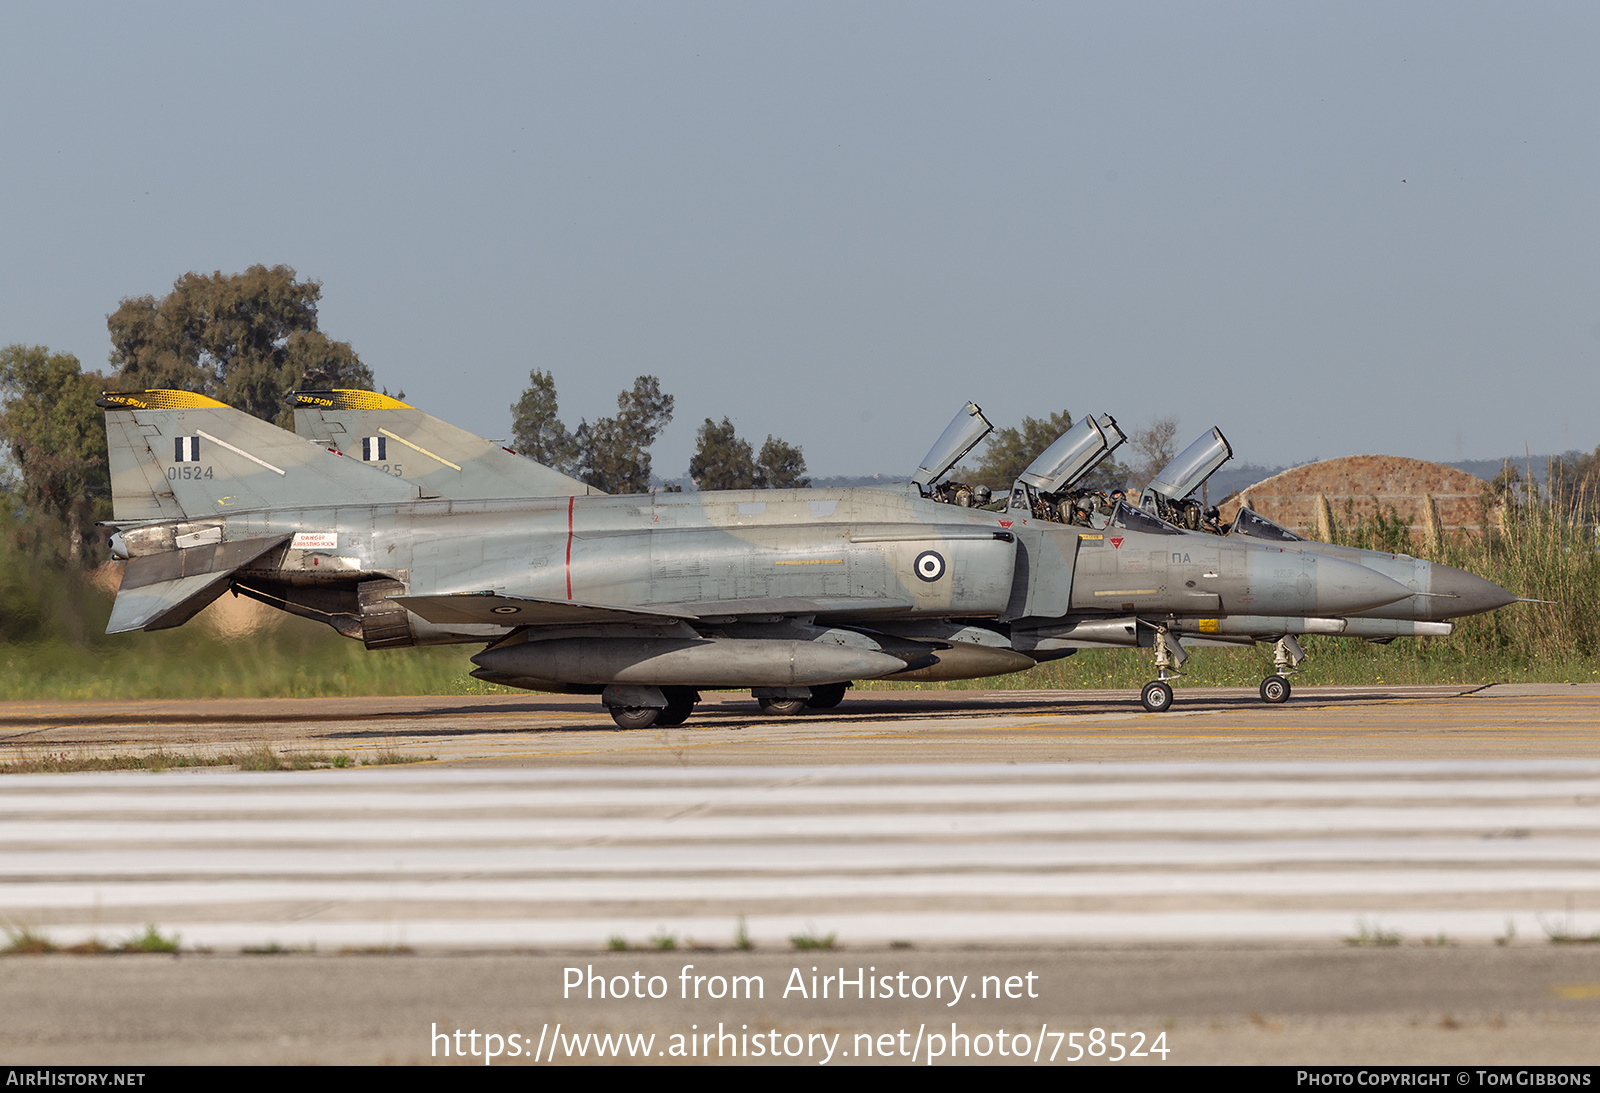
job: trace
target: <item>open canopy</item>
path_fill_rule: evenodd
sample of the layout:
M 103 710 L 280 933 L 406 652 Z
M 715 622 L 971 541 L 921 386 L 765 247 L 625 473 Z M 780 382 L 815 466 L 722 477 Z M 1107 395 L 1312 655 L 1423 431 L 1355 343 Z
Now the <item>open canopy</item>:
M 927 454 L 913 477 L 913 482 L 923 488 L 935 483 L 973 449 L 994 428 L 975 403 L 968 402 L 956 415 Z

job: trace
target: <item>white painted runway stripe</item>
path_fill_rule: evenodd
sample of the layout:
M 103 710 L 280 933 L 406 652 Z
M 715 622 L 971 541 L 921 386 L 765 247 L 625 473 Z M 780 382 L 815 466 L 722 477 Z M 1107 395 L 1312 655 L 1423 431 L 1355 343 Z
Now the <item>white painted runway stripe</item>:
M 393 812 L 522 808 L 543 810 L 613 808 L 635 810 L 694 807 L 796 809 L 853 804 L 920 805 L 1058 803 L 1078 804 L 1138 801 L 1249 801 L 1262 804 L 1293 801 L 1402 799 L 1416 801 L 1588 797 L 1600 805 L 1600 779 L 1542 781 L 1279 781 L 1123 781 L 1108 783 L 913 784 L 859 785 L 790 784 L 763 786 L 638 787 L 634 786 L 486 788 L 475 785 L 406 792 L 394 787 L 343 783 L 329 787 L 281 789 L 259 784 L 244 792 L 198 791 L 159 794 L 87 790 L 45 796 L 38 793 L 0 795 L 0 818 L 41 813 L 87 813 L 296 811 L 336 807 L 342 812 L 374 811 Z
M 1162 832 L 1218 835 L 1326 831 L 1469 831 L 1487 834 L 1512 829 L 1600 832 L 1600 808 L 1589 806 L 1518 806 L 1487 807 L 1341 808 L 1150 809 L 962 812 L 921 812 L 659 817 L 470 819 L 268 819 L 139 821 L 0 821 L 0 838 L 12 846 L 41 846 L 77 843 L 250 842 L 313 845 L 347 842 L 371 844 L 572 841 L 672 841 L 1021 835 L 1067 835 Z
M 1503 761 L 1461 760 L 1292 761 L 1009 763 L 878 764 L 843 767 L 815 766 L 660 767 L 394 768 L 269 772 L 222 772 L 194 768 L 164 773 L 120 772 L 5 776 L 6 794 L 34 791 L 50 795 L 74 789 L 131 789 L 143 793 L 186 792 L 195 787 L 225 788 L 232 792 L 330 786 L 401 786 L 412 792 L 459 785 L 695 783 L 709 785 L 759 782 L 792 783 L 819 781 L 835 784 L 867 783 L 889 785 L 905 781 L 933 784 L 963 784 L 976 781 L 1021 782 L 1092 779 L 1126 780 L 1173 778 L 1198 780 L 1292 778 L 1318 779 L 1387 778 L 1533 779 L 1537 776 L 1600 777 L 1600 760 L 1566 759 L 1507 759 Z
M 195 944 L 598 945 L 613 932 L 644 942 L 652 931 L 716 939 L 752 904 L 751 933 L 781 942 L 788 932 L 839 932 L 856 942 L 1092 937 L 1327 937 L 1352 932 L 1360 919 L 1391 929 L 1485 936 L 1568 921 L 1576 933 L 1593 932 L 1600 901 L 1600 763 L 1558 761 L 1450 763 L 1081 764 L 783 768 L 448 770 L 82 776 L 6 779 L 0 809 L 0 914 L 63 940 L 118 931 L 117 909 L 149 915 Z M 1064 910 L 962 910 L 1005 899 L 1062 900 Z M 572 916 L 576 904 L 628 906 L 630 915 Z M 1102 900 L 1092 912 L 1069 901 Z
M 1430 870 L 1269 872 L 1053 873 L 958 872 L 872 876 L 821 873 L 799 877 L 722 878 L 701 876 L 693 880 L 694 900 L 757 900 L 850 898 L 993 897 L 997 896 L 1067 898 L 1148 895 L 1329 895 L 1366 894 L 1600 891 L 1600 869 L 1547 870 L 1468 871 Z M 51 883 L 9 885 L 4 896 L 10 907 L 183 906 L 281 901 L 397 902 L 416 901 L 624 902 L 686 899 L 683 877 L 622 879 L 487 880 L 454 878 L 384 880 L 120 883 L 108 891 L 100 880 L 75 884 Z
M 318 848 L 312 853 L 290 848 L 237 847 L 224 850 L 140 848 L 134 857 L 127 851 L 0 851 L 0 878 L 58 877 L 66 874 L 137 879 L 192 876 L 457 875 L 464 873 L 591 873 L 686 874 L 876 871 L 934 867 L 975 870 L 1002 868 L 1048 869 L 1120 866 L 1195 868 L 1250 865 L 1279 867 L 1296 863 L 1357 863 L 1377 865 L 1563 863 L 1580 867 L 1594 865 L 1600 853 L 1593 838 L 1447 836 L 1438 838 L 1285 839 L 1154 841 L 1120 839 L 1113 836 L 1090 841 L 843 843 L 821 845 L 745 843 L 695 845 L 691 854 L 675 854 L 651 845 L 444 847 L 392 846 L 377 854 L 368 849 Z

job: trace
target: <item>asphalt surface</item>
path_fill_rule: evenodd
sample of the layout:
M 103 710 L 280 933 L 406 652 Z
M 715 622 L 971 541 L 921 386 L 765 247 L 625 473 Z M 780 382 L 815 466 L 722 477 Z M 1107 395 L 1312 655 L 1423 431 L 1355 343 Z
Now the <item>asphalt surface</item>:
M 1267 707 L 1250 691 L 1182 691 L 1172 713 L 1145 715 L 1126 692 L 855 692 L 834 712 L 765 720 L 746 696 L 712 696 L 683 728 L 618 732 L 594 700 L 557 697 L 9 704 L 0 707 L 0 757 L 218 750 L 265 744 L 288 753 L 427 756 L 422 763 L 271 774 L 225 771 L 4 776 L 0 798 L 0 913 L 16 936 L 116 945 L 152 924 L 182 945 L 181 955 L 17 955 L 0 962 L 0 1048 L 7 1062 L 484 1062 L 440 1053 L 439 1029 L 497 1033 L 502 1065 L 584 1049 L 588 1033 L 657 1034 L 649 1062 L 670 1061 L 712 1026 L 775 1034 L 781 1061 L 818 1063 L 833 1034 L 833 1061 L 926 1062 L 935 1047 L 976 1052 L 1020 1031 L 1059 1063 L 1098 1028 L 1126 1048 L 1166 1046 L 1166 1062 L 1600 1063 L 1600 814 L 1600 687 L 1528 687 L 1299 690 L 1289 706 Z M 993 982 L 993 997 L 807 998 L 813 964 L 819 976 L 899 973 L 931 990 Z M 562 988 L 577 967 L 638 983 L 660 974 L 660 998 L 582 998 Z M 759 976 L 765 996 L 680 998 L 684 964 L 709 977 Z M 723 1056 L 752 1062 L 750 1041 L 718 1040 Z
M 385 750 L 452 763 L 519 764 L 797 764 L 1007 761 L 1038 762 L 1246 759 L 1405 759 L 1600 756 L 1600 737 L 1595 733 L 1600 685 L 1502 685 L 1481 687 L 1297 688 L 1289 704 L 1268 706 L 1250 689 L 1179 688 L 1171 712 L 1147 715 L 1131 691 L 851 691 L 839 708 L 786 718 L 765 718 L 748 695 L 711 692 L 684 726 L 619 732 L 596 698 L 546 695 L 307 699 L 0 703 L 0 760 L 57 754 L 92 755 L 155 750 L 231 750 L 263 743 L 282 749 L 367 758 Z

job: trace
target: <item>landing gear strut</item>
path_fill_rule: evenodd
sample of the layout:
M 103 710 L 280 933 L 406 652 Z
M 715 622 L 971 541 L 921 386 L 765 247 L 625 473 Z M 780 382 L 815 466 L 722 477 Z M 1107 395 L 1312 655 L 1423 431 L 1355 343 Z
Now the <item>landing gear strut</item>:
M 1284 635 L 1274 644 L 1274 656 L 1276 674 L 1265 678 L 1260 687 L 1260 696 L 1264 702 L 1275 704 L 1287 702 L 1292 690 L 1288 676 L 1298 670 L 1298 665 L 1308 657 L 1293 635 Z
M 1155 663 L 1158 679 L 1147 684 L 1141 694 L 1141 704 L 1147 712 L 1157 713 L 1169 710 L 1173 702 L 1173 690 L 1167 681 L 1170 676 L 1183 674 L 1178 670 L 1188 658 L 1188 654 L 1176 637 L 1170 634 L 1166 627 L 1158 625 L 1154 641 Z

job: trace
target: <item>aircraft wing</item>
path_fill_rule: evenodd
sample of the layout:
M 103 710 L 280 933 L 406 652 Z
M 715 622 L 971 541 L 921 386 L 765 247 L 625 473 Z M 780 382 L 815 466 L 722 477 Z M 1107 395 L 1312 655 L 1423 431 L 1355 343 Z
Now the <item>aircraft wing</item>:
M 850 596 L 814 598 L 770 597 L 743 599 L 724 599 L 667 605 L 662 608 L 689 612 L 680 617 L 710 620 L 728 618 L 821 616 L 835 618 L 849 616 L 869 617 L 881 614 L 900 614 L 912 609 L 911 600 L 884 597 Z
M 724 599 L 643 607 L 593 604 L 575 601 L 509 596 L 488 592 L 431 595 L 399 595 L 386 598 L 436 625 L 488 624 L 507 627 L 527 626 L 536 627 L 620 623 L 665 626 L 681 621 L 718 621 L 739 618 L 862 616 L 903 613 L 912 607 L 911 601 L 879 597 L 776 598 Z

